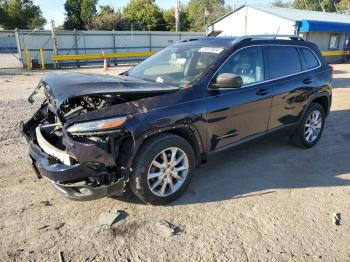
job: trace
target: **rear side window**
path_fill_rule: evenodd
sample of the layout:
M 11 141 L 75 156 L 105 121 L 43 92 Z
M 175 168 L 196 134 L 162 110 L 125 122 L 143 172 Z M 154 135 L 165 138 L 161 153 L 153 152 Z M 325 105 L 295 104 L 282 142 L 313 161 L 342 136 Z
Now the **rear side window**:
M 303 58 L 303 65 L 304 69 L 311 69 L 317 67 L 319 65 L 319 61 L 318 60 L 313 53 L 313 52 L 306 48 L 300 48 L 301 54 Z
M 298 51 L 295 47 L 283 46 L 267 46 L 267 53 L 269 70 L 270 78 L 275 78 L 284 76 L 301 72 L 302 68 L 301 67 L 301 63 Z

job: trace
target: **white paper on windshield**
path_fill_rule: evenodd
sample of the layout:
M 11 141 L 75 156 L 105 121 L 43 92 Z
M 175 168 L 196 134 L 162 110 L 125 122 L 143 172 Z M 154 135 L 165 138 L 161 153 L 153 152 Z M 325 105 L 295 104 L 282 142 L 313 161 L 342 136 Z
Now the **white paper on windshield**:
M 215 47 L 203 47 L 199 49 L 198 52 L 213 53 L 219 54 L 220 53 L 224 50 L 223 48 Z
M 186 58 L 177 58 L 176 61 L 176 63 L 182 65 L 186 63 Z
M 158 76 L 156 79 L 156 82 L 161 83 L 165 82 L 164 81 L 162 78 Z

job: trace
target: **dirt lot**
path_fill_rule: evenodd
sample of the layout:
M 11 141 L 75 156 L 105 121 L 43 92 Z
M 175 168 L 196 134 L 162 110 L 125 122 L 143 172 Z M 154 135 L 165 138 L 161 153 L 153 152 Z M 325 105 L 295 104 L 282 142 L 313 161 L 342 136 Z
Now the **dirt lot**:
M 173 204 L 163 207 L 147 206 L 131 197 L 103 199 L 91 202 L 74 202 L 57 195 L 44 179 L 36 179 L 27 161 L 26 152 L 27 144 L 18 131 L 18 122 L 28 118 L 39 105 L 28 105 L 26 99 L 42 75 L 40 72 L 26 72 L 11 70 L 0 70 L 0 189 L 0 261 L 58 261 L 58 254 L 61 250 L 66 261 L 273 261 L 350 261 L 350 81 L 350 65 L 336 65 L 335 70 L 335 84 L 332 111 L 328 119 L 323 137 L 315 148 L 304 150 L 288 145 L 288 139 L 269 139 L 239 150 L 230 150 L 213 155 L 207 164 L 198 169 L 187 193 Z M 124 217 L 110 228 L 98 226 L 99 214 L 109 210 L 124 210 Z M 165 220 L 179 227 L 178 234 L 173 236 L 161 222 Z M 334 225 L 333 213 L 341 213 L 340 226 Z M 95 71 L 102 74 L 102 69 L 86 69 L 85 72 Z M 119 68 L 107 72 L 112 74 L 123 69 Z
M 3 54 L 5 53 L 0 53 L 0 70 L 4 69 L 15 68 L 19 68 L 20 66 L 19 60 L 18 59 L 18 55 L 13 53 Z

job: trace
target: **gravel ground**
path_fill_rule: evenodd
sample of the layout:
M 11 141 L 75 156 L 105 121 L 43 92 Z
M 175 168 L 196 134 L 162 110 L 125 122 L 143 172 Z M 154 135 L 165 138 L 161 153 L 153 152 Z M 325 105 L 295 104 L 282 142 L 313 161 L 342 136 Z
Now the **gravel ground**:
M 0 70 L 0 204 L 0 261 L 58 261 L 60 251 L 66 261 L 260 261 L 350 261 L 350 146 L 350 65 L 335 65 L 335 84 L 332 110 L 322 138 L 317 146 L 307 151 L 292 147 L 285 138 L 271 138 L 245 148 L 225 151 L 211 156 L 208 163 L 197 169 L 189 189 L 181 199 L 165 207 L 156 207 L 143 204 L 130 195 L 120 198 L 106 198 L 90 202 L 72 202 L 55 193 L 45 179 L 37 180 L 28 163 L 26 155 L 27 145 L 18 130 L 19 121 L 28 119 L 38 106 L 27 103 L 26 99 L 42 75 L 41 72 L 25 72 L 18 70 Z M 119 219 L 113 226 L 99 226 L 100 213 L 123 210 Z M 333 217 L 337 213 L 341 214 L 340 226 L 335 225 Z M 81 69 L 78 71 L 103 73 L 101 69 Z M 107 73 L 115 74 L 124 68 L 114 68 Z
M 0 70 L 8 68 L 7 69 L 11 68 L 16 69 L 14 68 L 19 68 L 21 67 L 20 63 L 18 59 L 18 54 L 14 53 L 0 53 Z

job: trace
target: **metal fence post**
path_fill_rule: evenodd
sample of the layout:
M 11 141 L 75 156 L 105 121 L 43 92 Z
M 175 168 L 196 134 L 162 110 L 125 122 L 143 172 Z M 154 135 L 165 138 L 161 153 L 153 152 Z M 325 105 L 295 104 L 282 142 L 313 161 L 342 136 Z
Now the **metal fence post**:
M 77 56 L 79 53 L 78 46 L 78 42 L 77 31 L 78 30 L 74 29 L 74 34 L 75 48 L 75 52 Z M 77 66 L 80 67 L 80 63 L 79 60 L 76 60 Z
M 21 64 L 23 69 L 25 68 L 25 66 L 23 62 L 22 54 L 22 50 L 21 43 L 19 36 L 18 30 L 16 27 L 15 32 L 16 41 L 18 56 L 18 58 Z
M 115 30 L 112 31 L 113 45 L 113 52 L 116 53 L 116 39 Z M 114 58 L 114 65 L 117 66 L 117 60 L 118 59 Z
M 45 66 L 44 57 L 43 48 L 41 48 L 39 49 L 41 60 L 41 69 L 44 70 L 45 70 Z
M 149 34 L 149 51 L 152 52 L 152 36 L 150 31 Z
M 25 48 L 26 63 L 26 68 L 27 70 L 31 70 L 30 57 L 30 56 L 28 48 Z

